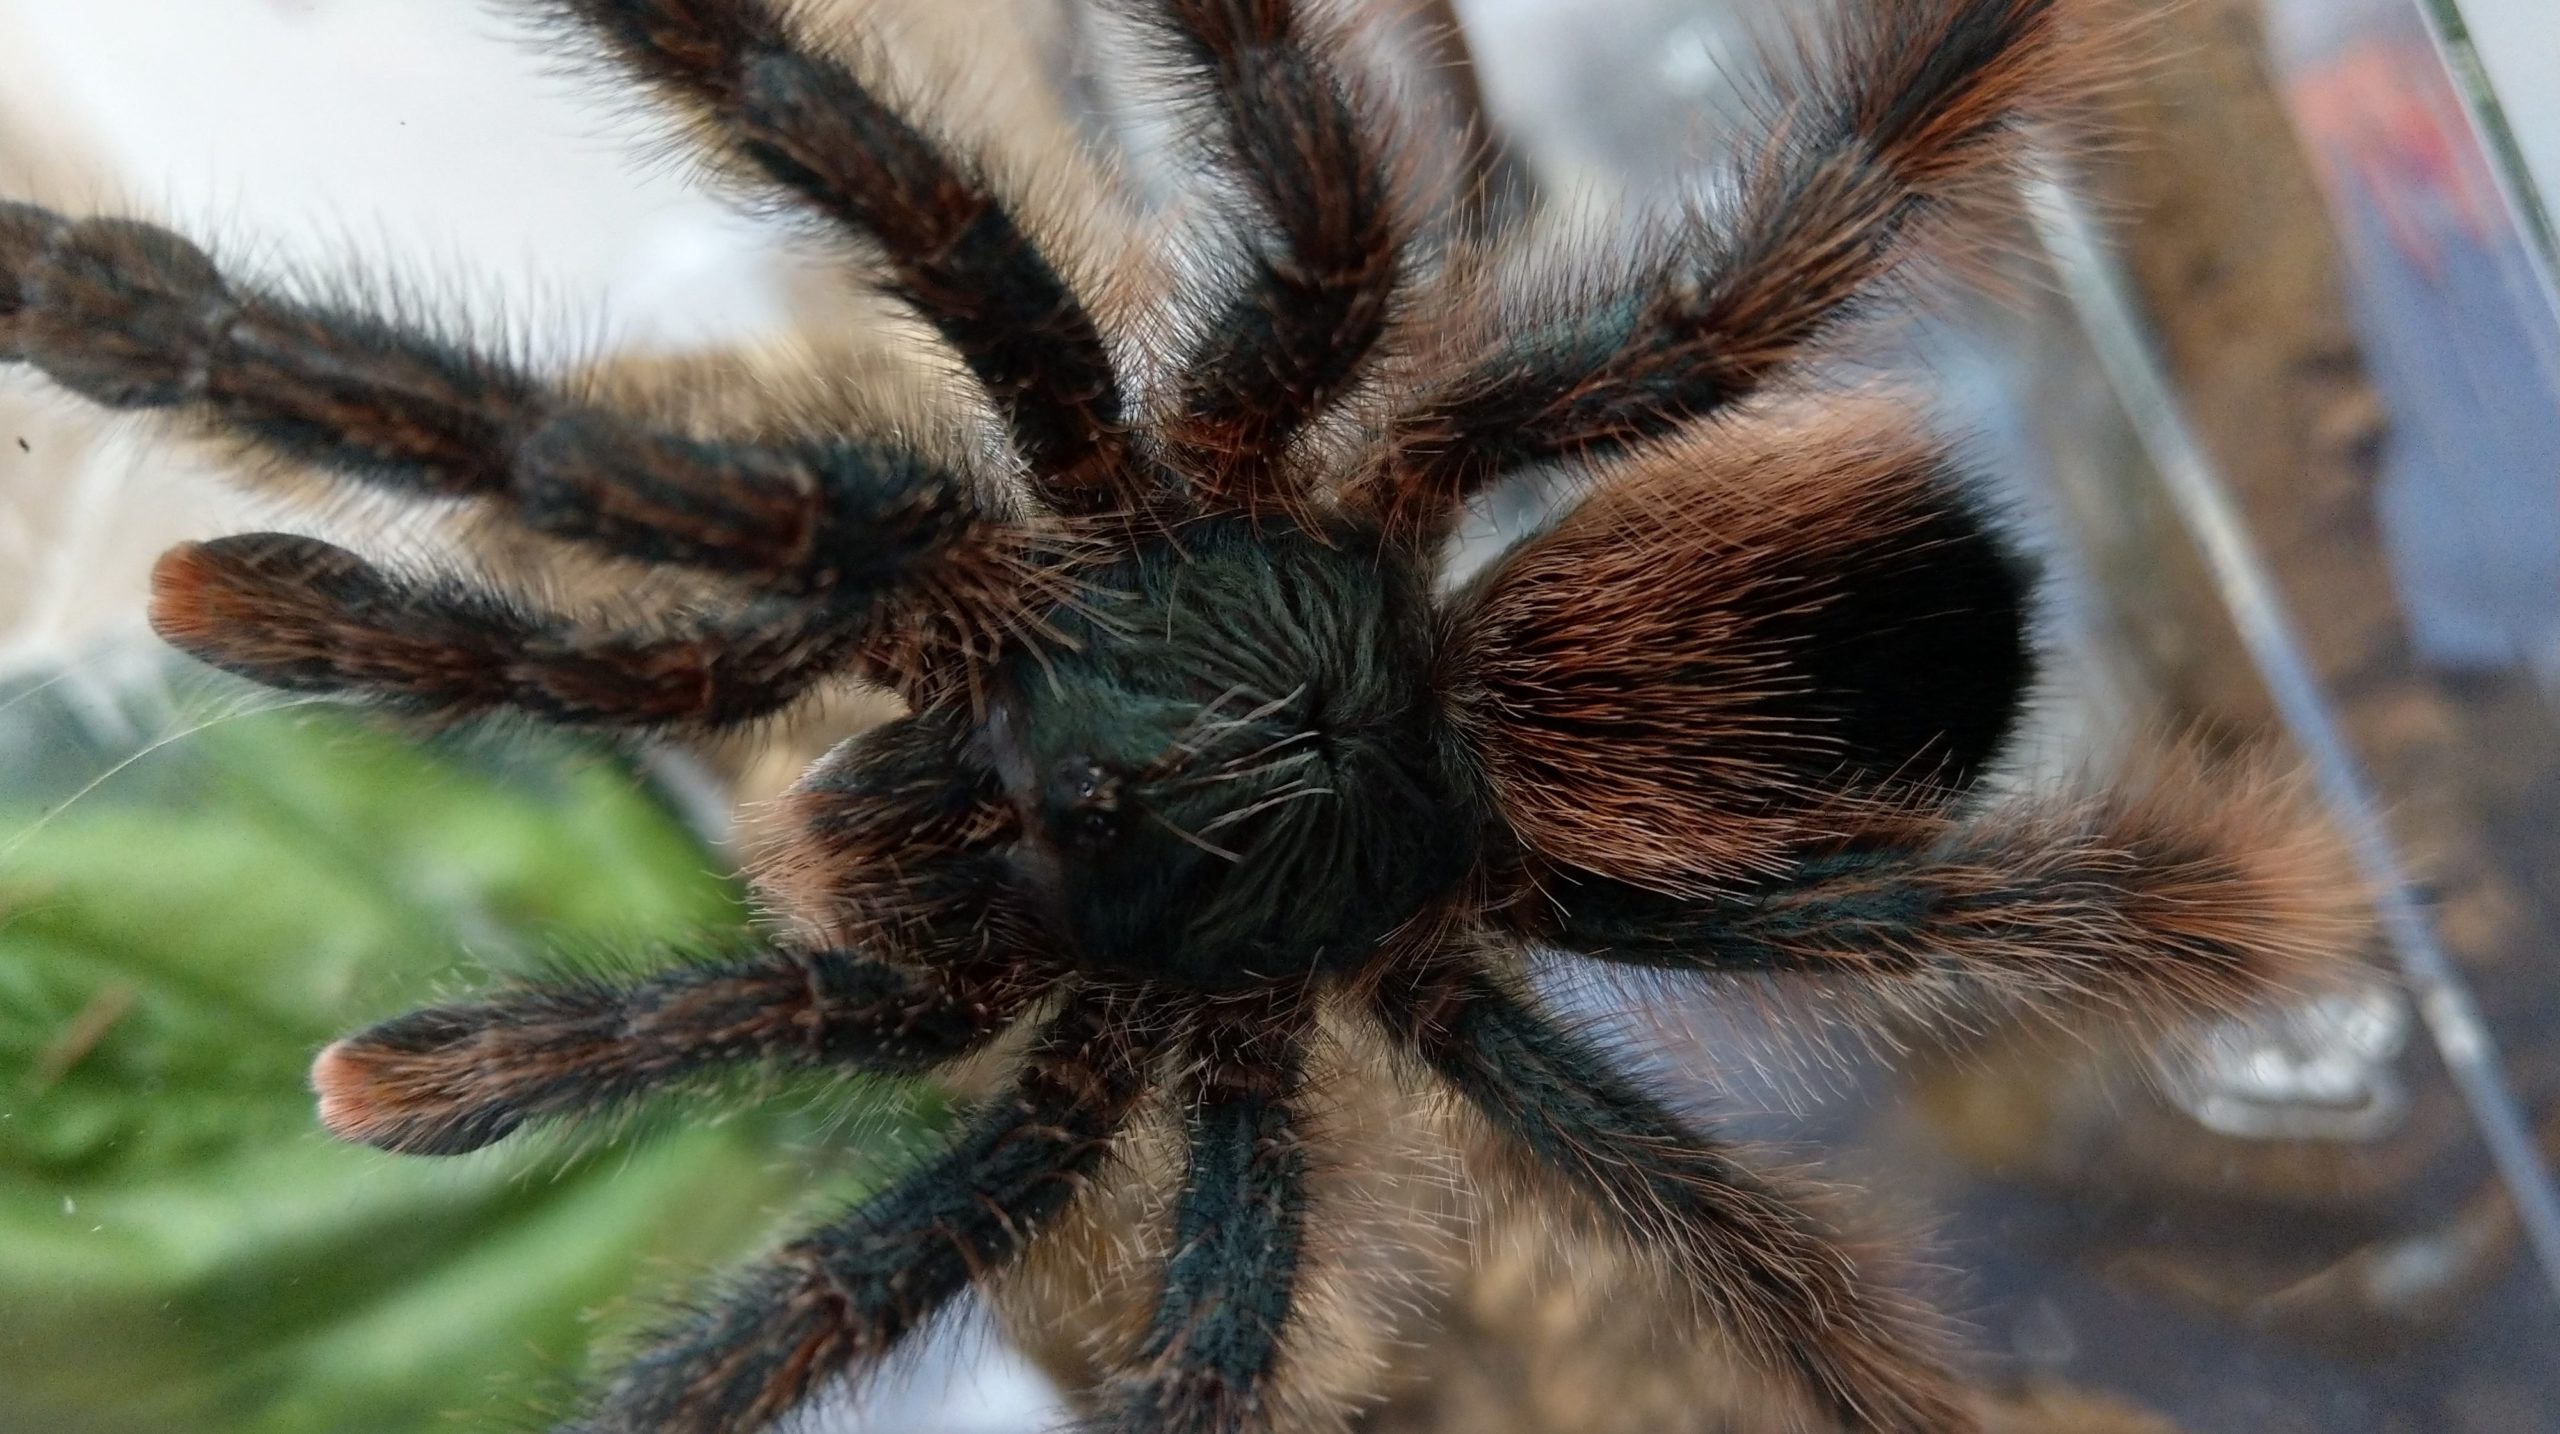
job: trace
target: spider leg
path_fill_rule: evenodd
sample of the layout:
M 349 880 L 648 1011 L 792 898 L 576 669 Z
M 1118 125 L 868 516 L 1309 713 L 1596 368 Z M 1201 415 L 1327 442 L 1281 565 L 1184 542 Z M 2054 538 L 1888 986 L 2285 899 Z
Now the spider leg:
M 201 250 L 169 230 L 129 220 L 67 218 L 28 205 L 0 204 L 0 359 L 27 362 L 81 396 L 116 409 L 191 409 L 251 443 L 407 497 L 489 499 L 532 528 L 623 556 L 735 574 L 770 589 L 805 594 L 877 589 L 1011 537 L 956 476 L 892 446 L 846 442 L 785 445 L 698 441 L 572 401 L 503 363 L 375 315 L 283 299 L 232 285 Z
M 1539 201 L 1534 176 L 1515 142 L 1496 121 L 1487 100 L 1476 56 L 1453 0 L 1419 0 L 1410 19 L 1422 32 L 1424 57 L 1458 131 L 1457 139 L 1467 160 L 1464 186 L 1456 196 L 1455 228 L 1469 243 L 1480 245 L 1508 233 L 1531 218 Z
M 2070 27 L 2087 19 L 2073 0 L 1896 0 L 1833 7 L 1832 30 L 1800 41 L 1811 70 L 1775 96 L 1759 137 L 1739 141 L 1740 167 L 1724 183 L 1730 213 L 1684 223 L 1616 285 L 1534 313 L 1509 312 L 1454 326 L 1447 377 L 1420 390 L 1390 421 L 1378 459 L 1350 490 L 1355 501 L 1422 546 L 1436 541 L 1455 520 L 1457 506 L 1489 482 L 1528 465 L 1636 445 L 1748 400 L 1827 354 L 1827 341 L 1941 248 L 1951 220 L 2001 206 L 2026 161 L 2029 122 L 2066 113 L 2095 82 L 2088 45 Z
M 476 1150 L 529 1121 L 611 1113 L 696 1074 L 746 1064 L 895 1072 L 918 1072 L 976 1051 L 1051 985 L 1035 924 L 1019 907 L 1001 863 L 1011 815 L 992 776 L 967 764 L 968 726 L 949 714 L 926 713 L 891 721 L 842 744 L 787 801 L 788 836 L 753 863 L 756 888 L 811 939 L 717 962 L 690 963 L 635 979 L 582 978 L 541 982 L 399 1017 L 329 1046 L 313 1069 L 324 1124 L 343 1137 L 414 1154 Z
M 1106 1158 L 1113 1138 L 1144 1091 L 1148 1035 L 1137 999 L 1085 992 L 1046 1027 L 1013 1089 L 993 1103 L 947 1153 L 917 1169 L 834 1224 L 795 1239 L 710 1304 L 664 1330 L 649 1349 L 608 1381 L 591 1415 L 569 1427 L 579 1434 L 748 1434 L 769 1428 L 833 1380 L 876 1360 L 978 1278 L 1003 1267 L 1063 1209 Z
M 1687 1123 L 1615 1069 L 1600 1052 L 1533 1010 L 1484 970 L 1445 958 L 1394 973 L 1377 989 L 1374 1007 L 1393 1035 L 1454 1088 L 1532 1168 L 1562 1178 L 1641 1250 L 1658 1255 L 1702 1310 L 1758 1364 L 1793 1376 L 1839 1426 L 1865 1434 L 1960 1434 L 1976 1427 L 1935 1353 L 1939 1340 L 1912 1306 L 1873 1278 L 1856 1252 L 1817 1216 L 1817 1194 L 1742 1163 L 1729 1148 Z
M 1270 467 L 1287 437 L 1345 391 L 1367 365 L 1387 324 L 1403 266 L 1406 229 L 1381 151 L 1386 127 L 1339 64 L 1340 45 L 1315 27 L 1295 0 L 1161 0 L 1166 47 L 1187 66 L 1193 101 L 1269 228 L 1245 256 L 1242 286 L 1208 322 L 1199 348 L 1185 359 L 1167 437 L 1176 462 L 1206 503 L 1252 509 L 1290 494 L 1271 491 Z
M 1132 1367 L 1107 1387 L 1093 1434 L 1242 1434 L 1281 1427 L 1273 1393 L 1295 1307 L 1302 1260 L 1309 1166 L 1296 1099 L 1302 1077 L 1307 1018 L 1301 1013 L 1249 1014 L 1236 1019 L 1211 1008 L 1187 1043 L 1188 1163 L 1175 1216 L 1174 1242 L 1157 1307 Z
M 2230 1010 L 2343 966 L 2366 934 L 2357 880 L 2339 840 L 2300 791 L 2257 774 L 2172 762 L 2089 797 L 2019 797 L 1971 818 L 1931 812 L 1873 819 L 1864 831 L 1764 882 L 1692 900 L 1600 880 L 1555 880 L 1515 910 L 1528 935 L 1608 962 L 1704 972 L 1767 973 L 1833 978 L 1875 1018 L 1917 1018 L 1936 1026 L 2027 1014 L 2083 1029 L 2096 1020 L 2154 1029 Z
M 594 979 L 533 985 L 494 996 L 412 1012 L 331 1044 L 316 1060 L 312 1075 L 324 1126 L 342 1138 L 408 1154 L 456 1154 L 488 1146 L 528 1122 L 609 1113 L 692 1076 L 747 1063 L 899 1073 L 918 1073 L 968 1054 L 992 1038 L 1037 990 L 1036 984 L 912 969 L 857 952 L 772 950 L 739 960 L 685 965 L 624 985 Z
M 162 639 L 200 660 L 272 688 L 313 693 L 362 693 L 434 722 L 456 721 L 505 708 L 561 725 L 630 729 L 727 726 L 771 715 L 819 681 L 842 673 L 867 630 L 862 619 L 827 604 L 762 599 L 723 616 L 691 616 L 627 630 L 592 626 L 534 612 L 518 602 L 456 581 L 396 576 L 328 543 L 293 534 L 241 534 L 171 549 L 154 568 L 151 620 Z
M 1120 489 L 1129 480 L 1122 392 L 1107 346 L 1084 302 L 985 181 L 876 96 L 846 64 L 818 52 L 767 0 L 528 0 L 587 34 L 618 67 L 700 115 L 711 140 L 819 213 L 874 240 L 887 263 L 892 292 L 934 325 L 992 396 L 1044 499 L 1080 512 L 1138 496 Z

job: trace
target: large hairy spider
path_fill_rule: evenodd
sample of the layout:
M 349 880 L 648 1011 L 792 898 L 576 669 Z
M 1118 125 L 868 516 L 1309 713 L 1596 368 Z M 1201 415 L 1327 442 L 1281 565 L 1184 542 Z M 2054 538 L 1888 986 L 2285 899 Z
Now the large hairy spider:
M 1903 408 L 1810 381 L 1858 323 L 2001 214 L 2035 125 L 2069 110 L 2094 68 L 2072 0 L 1864 0 L 1802 45 L 1803 74 L 1771 97 L 1710 212 L 1660 227 L 1636 256 L 1558 268 L 1527 239 L 1436 230 L 1400 133 L 1332 18 L 1291 0 L 1131 0 L 1218 184 L 1177 294 L 1117 333 L 1095 257 L 1052 235 L 767 0 L 527 0 L 683 117 L 723 165 L 858 235 L 891 293 L 940 333 L 1008 440 L 1000 463 L 948 436 L 792 422 L 710 435 L 355 307 L 261 292 L 160 227 L 0 205 L 0 353 L 105 406 L 180 410 L 257 448 L 408 500 L 461 500 L 587 551 L 685 576 L 686 604 L 646 622 L 577 618 L 448 574 L 395 571 L 310 537 L 254 533 L 176 548 L 155 570 L 154 626 L 185 652 L 278 689 L 366 695 L 437 722 L 504 710 L 589 729 L 702 731 L 752 723 L 847 675 L 893 688 L 910 713 L 828 753 L 787 800 L 791 836 L 755 876 L 790 936 L 639 979 L 542 982 L 404 1016 L 329 1046 L 313 1068 L 322 1121 L 338 1135 L 402 1153 L 460 1153 L 737 1064 L 927 1072 L 1027 1027 L 1006 1086 L 942 1154 L 702 1301 L 597 1390 L 577 1429 L 697 1433 L 765 1429 L 1057 1233 L 1117 1171 L 1139 1120 L 1163 1114 L 1184 1141 L 1152 1312 L 1093 1398 L 1092 1429 L 1238 1431 L 1339 1422 L 1346 1411 L 1288 1387 L 1319 1258 L 1307 1193 L 1324 1160 L 1322 1031 L 1357 1025 L 1415 1085 L 1441 1093 L 1507 1181 L 1584 1212 L 1657 1262 L 1674 1312 L 1792 1384 L 1827 1423 L 1874 1432 L 1973 1428 L 1931 1324 L 1793 1179 L 1757 1168 L 1546 1010 L 1519 973 L 1531 947 L 1671 971 L 1824 977 L 1839 1019 L 1971 1021 L 2005 1012 L 2159 1027 L 2249 1002 L 2345 945 L 2337 859 L 2283 789 L 2172 764 L 2098 795 L 1982 796 L 2031 678 L 2030 585 L 1941 442 Z M 1457 589 L 1436 580 L 1463 506 L 1500 478 L 1560 466 L 1587 484 L 1566 515 Z

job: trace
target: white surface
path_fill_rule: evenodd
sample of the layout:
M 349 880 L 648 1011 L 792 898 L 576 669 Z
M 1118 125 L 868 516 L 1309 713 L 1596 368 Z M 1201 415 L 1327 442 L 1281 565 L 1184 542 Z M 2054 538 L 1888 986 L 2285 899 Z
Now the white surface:
M 593 82 L 548 72 L 522 30 L 473 0 L 0 0 L 0 33 L 15 38 L 113 170 L 100 181 L 101 206 L 130 208 L 285 261 L 341 273 L 353 253 L 364 273 L 387 275 L 482 314 L 503 305 L 526 336 L 590 346 L 604 336 L 685 338 L 743 332 L 780 319 L 764 234 L 637 155 L 648 132 L 615 116 Z

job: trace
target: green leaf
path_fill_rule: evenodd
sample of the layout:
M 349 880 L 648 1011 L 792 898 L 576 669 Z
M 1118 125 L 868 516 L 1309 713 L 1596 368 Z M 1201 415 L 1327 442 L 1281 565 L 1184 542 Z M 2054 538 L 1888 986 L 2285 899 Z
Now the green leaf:
M 223 722 L 146 755 L 64 804 L 125 756 L 38 692 L 0 708 L 0 1427 L 1 1428 L 309 1434 L 482 1426 L 562 1392 L 599 1336 L 640 1318 L 655 1294 L 755 1249 L 785 1211 L 854 1195 L 929 1115 L 901 1087 L 833 1085 L 613 1150 L 534 1146 L 436 1162 L 340 1146 L 316 1131 L 303 1072 L 330 1037 L 441 994 L 569 954 L 628 953 L 745 933 L 742 893 L 701 845 L 616 762 L 550 745 L 429 750 L 341 715 L 273 714 Z

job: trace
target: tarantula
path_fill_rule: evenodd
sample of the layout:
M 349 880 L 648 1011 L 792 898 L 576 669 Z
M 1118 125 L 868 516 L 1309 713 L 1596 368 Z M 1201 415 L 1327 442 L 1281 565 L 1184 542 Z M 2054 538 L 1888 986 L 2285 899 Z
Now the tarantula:
M 363 695 L 439 723 L 503 710 L 588 729 L 697 732 L 748 725 L 845 676 L 886 685 L 909 711 L 821 759 L 785 802 L 790 836 L 754 876 L 791 935 L 640 978 L 541 981 L 405 1015 L 329 1046 L 312 1069 L 322 1122 L 339 1136 L 408 1154 L 460 1153 L 739 1064 L 924 1073 L 1027 1030 L 1008 1079 L 946 1151 L 675 1319 L 594 1395 L 580 1430 L 746 1432 L 778 1422 L 1073 1218 L 1144 1111 L 1170 1111 L 1186 1150 L 1152 1317 L 1092 1399 L 1094 1429 L 1244 1431 L 1344 1416 L 1285 1387 L 1313 1267 L 1307 1197 L 1328 1070 L 1309 1058 L 1320 1019 L 1360 1021 L 1541 1198 L 1577 1207 L 1659 1261 L 1674 1307 L 1850 1429 L 1942 1433 L 1974 1426 L 1930 1324 L 1808 1195 L 1646 1090 L 1524 983 L 1529 948 L 1674 971 L 1823 977 L 1850 1018 L 1970 1021 L 2005 1013 L 2162 1027 L 2257 998 L 2345 945 L 2337 858 L 2284 787 L 2173 765 L 2097 794 L 1982 795 L 2032 680 L 2031 582 L 1946 444 L 1903 407 L 1813 382 L 1863 320 L 2000 215 L 2040 123 L 2066 116 L 2093 75 L 2087 16 L 2070 0 L 1865 0 L 1812 36 L 1735 159 L 1717 207 L 1659 228 L 1642 252 L 1543 284 L 1530 240 L 1436 231 L 1403 132 L 1334 17 L 1291 0 L 1130 0 L 1210 169 L 1200 264 L 1138 334 L 1110 333 L 1093 257 L 1026 222 L 1023 207 L 768 0 L 527 0 L 577 44 L 679 112 L 721 166 L 858 236 L 887 291 L 940 334 L 1006 440 L 998 463 L 944 437 L 790 424 L 710 435 L 370 311 L 251 287 L 164 228 L 0 205 L 0 353 L 107 407 L 176 410 L 260 450 L 411 501 L 459 501 L 710 594 L 646 622 L 571 616 L 443 571 L 396 571 L 315 539 L 269 532 L 180 546 L 154 570 L 153 624 L 177 648 L 276 689 Z M 1584 476 L 1571 509 L 1462 585 L 1440 580 L 1461 511 L 1498 479 L 1556 468 Z

